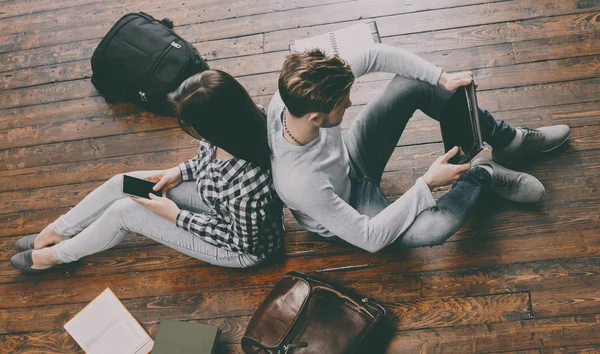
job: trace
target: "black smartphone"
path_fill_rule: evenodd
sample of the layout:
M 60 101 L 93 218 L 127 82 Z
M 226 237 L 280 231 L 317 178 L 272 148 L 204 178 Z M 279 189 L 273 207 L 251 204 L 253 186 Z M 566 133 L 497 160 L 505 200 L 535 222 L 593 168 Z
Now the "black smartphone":
M 123 182 L 122 191 L 125 194 L 144 198 L 149 199 L 149 194 L 151 193 L 156 195 L 162 198 L 162 190 L 157 191 L 153 191 L 153 187 L 154 187 L 156 183 L 145 180 L 125 175 L 124 174 Z

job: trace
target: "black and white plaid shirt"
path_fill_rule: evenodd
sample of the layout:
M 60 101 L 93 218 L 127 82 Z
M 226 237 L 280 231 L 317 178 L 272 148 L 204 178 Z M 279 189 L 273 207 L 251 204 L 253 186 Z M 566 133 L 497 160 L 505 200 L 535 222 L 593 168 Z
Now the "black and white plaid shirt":
M 233 252 L 252 254 L 259 257 L 265 257 L 281 247 L 283 239 L 283 219 L 282 204 L 274 190 L 270 171 L 266 171 L 246 161 L 234 157 L 224 162 L 214 157 L 215 147 L 208 142 L 201 140 L 197 156 L 179 165 L 183 180 L 188 181 L 196 180 L 199 197 L 211 209 L 210 213 L 197 213 L 181 210 L 177 218 L 177 226 L 186 229 L 205 241 L 218 247 L 223 247 Z

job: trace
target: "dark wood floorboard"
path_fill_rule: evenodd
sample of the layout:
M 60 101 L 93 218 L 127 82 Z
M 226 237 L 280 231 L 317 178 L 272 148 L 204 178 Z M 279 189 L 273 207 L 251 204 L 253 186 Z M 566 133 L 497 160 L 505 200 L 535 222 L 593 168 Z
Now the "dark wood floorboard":
M 0 353 L 68 353 L 81 351 L 62 326 L 108 285 L 153 337 L 162 318 L 216 324 L 223 330 L 217 353 L 242 353 L 239 343 L 252 312 L 285 272 L 296 270 L 320 275 L 384 303 L 396 330 L 387 353 L 511 353 L 515 354 L 600 353 L 600 152 L 600 2 L 596 0 L 224 0 L 191 0 L 172 2 L 153 0 L 110 1 L 84 0 L 0 0 L 0 301 Z M 536 175 L 548 189 L 545 199 L 536 205 L 518 205 L 495 198 L 485 205 L 443 246 L 406 250 L 391 247 L 377 254 L 333 244 L 303 230 L 286 210 L 286 254 L 252 270 L 221 269 L 193 259 L 134 233 L 113 249 L 84 259 L 71 266 L 40 275 L 24 276 L 8 263 L 18 238 L 40 230 L 113 175 L 129 171 L 167 168 L 194 155 L 197 143 L 180 131 L 175 120 L 154 115 L 127 104 L 107 105 L 90 83 L 90 58 L 100 39 L 119 17 L 131 11 L 145 11 L 157 17 L 174 19 L 176 31 L 194 44 L 214 68 L 225 70 L 238 78 L 258 103 L 268 106 L 289 43 L 296 39 L 376 19 L 384 43 L 414 52 L 449 71 L 473 70 L 479 86 L 479 102 L 497 117 L 517 126 L 571 125 L 572 134 L 566 146 L 522 167 L 524 171 Z M 408 125 L 383 175 L 382 190 L 393 201 L 409 188 L 443 150 L 438 124 L 419 112 Z M 354 105 L 348 111 L 342 126 L 344 131 L 361 110 L 390 81 L 390 74 L 374 74 L 361 78 L 351 91 Z M 433 195 L 442 196 L 448 188 L 440 188 Z

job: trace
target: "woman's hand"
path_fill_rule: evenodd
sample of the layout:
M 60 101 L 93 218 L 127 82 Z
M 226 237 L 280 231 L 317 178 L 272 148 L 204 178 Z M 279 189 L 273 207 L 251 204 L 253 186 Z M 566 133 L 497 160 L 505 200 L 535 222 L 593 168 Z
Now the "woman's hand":
M 445 154 L 441 156 L 432 164 L 427 172 L 423 177 L 424 180 L 430 189 L 447 185 L 454 182 L 465 172 L 471 167 L 470 163 L 460 165 L 456 165 L 448 163 L 448 160 L 458 153 L 458 147 L 454 147 Z
M 177 166 L 170 169 L 159 171 L 152 175 L 144 177 L 143 179 L 156 183 L 156 184 L 153 188 L 154 191 L 157 191 L 164 187 L 164 193 L 168 190 L 173 188 L 182 182 L 182 178 L 181 173 L 178 166 Z
M 447 90 L 452 92 L 456 91 L 459 87 L 469 85 L 473 80 L 473 72 L 466 72 L 450 73 L 442 72 L 442 73 L 439 79 L 438 84 L 442 86 Z
M 178 215 L 180 211 L 179 207 L 171 200 L 165 197 L 159 197 L 153 194 L 149 194 L 150 200 L 144 198 L 134 197 L 130 198 L 142 205 L 151 211 L 175 223 Z

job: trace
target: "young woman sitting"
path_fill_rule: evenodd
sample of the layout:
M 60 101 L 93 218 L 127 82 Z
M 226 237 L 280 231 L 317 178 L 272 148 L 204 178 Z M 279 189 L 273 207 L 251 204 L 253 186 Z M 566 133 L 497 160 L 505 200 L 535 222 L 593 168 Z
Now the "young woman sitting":
M 16 245 L 20 252 L 11 258 L 12 266 L 26 273 L 42 272 L 62 263 L 69 263 L 116 246 L 131 232 L 143 235 L 192 257 L 216 265 L 227 267 L 251 267 L 259 264 L 281 247 L 283 240 L 282 204 L 273 188 L 270 167 L 270 152 L 267 140 L 265 112 L 253 102 L 248 93 L 231 75 L 219 70 L 209 70 L 189 78 L 169 97 L 175 106 L 181 128 L 195 138 L 201 140 L 197 156 L 168 170 L 131 172 L 126 174 L 155 182 L 154 191 L 163 190 L 163 197 L 149 195 L 150 199 L 131 197 L 122 193 L 123 174 L 116 175 L 91 193 L 72 209 L 47 226 L 41 233 L 24 237 Z

